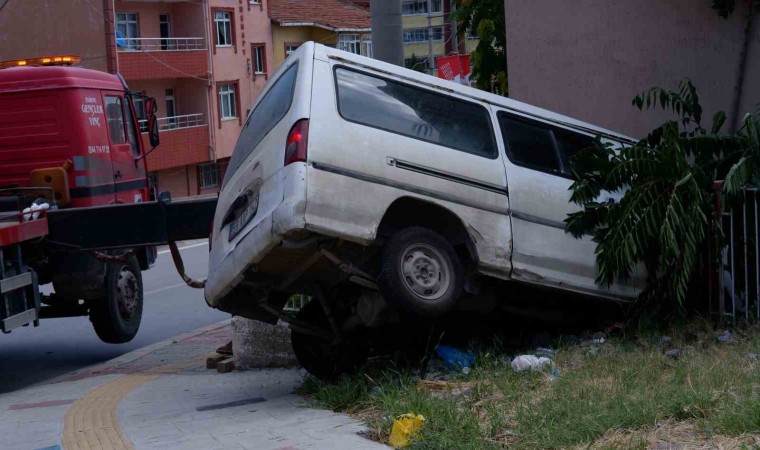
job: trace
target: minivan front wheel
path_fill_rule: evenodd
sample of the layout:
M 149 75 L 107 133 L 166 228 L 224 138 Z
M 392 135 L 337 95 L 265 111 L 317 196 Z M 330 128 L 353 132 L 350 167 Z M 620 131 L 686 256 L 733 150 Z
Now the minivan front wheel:
M 444 314 L 453 309 L 462 293 L 463 285 L 463 268 L 456 253 L 449 243 L 439 234 L 429 229 L 421 227 L 411 227 L 402 230 L 394 235 L 383 247 L 381 255 L 381 268 L 378 282 L 380 289 L 386 300 L 412 312 L 427 316 L 436 316 Z

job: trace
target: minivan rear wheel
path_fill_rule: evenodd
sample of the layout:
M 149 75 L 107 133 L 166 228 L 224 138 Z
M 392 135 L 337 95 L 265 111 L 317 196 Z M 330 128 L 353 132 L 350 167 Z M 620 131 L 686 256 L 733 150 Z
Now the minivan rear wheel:
M 378 282 L 381 292 L 387 301 L 412 312 L 427 316 L 439 316 L 453 309 L 462 293 L 463 285 L 463 268 L 456 253 L 450 244 L 439 234 L 429 229 L 421 227 L 410 227 L 397 232 L 384 246 L 381 253 L 381 266 Z
M 369 353 L 369 348 L 362 344 L 363 340 L 357 335 L 344 335 L 342 340 L 336 343 L 301 332 L 291 327 L 291 341 L 294 353 L 301 366 L 314 376 L 325 381 L 332 381 L 343 373 L 352 374 L 358 371 L 367 360 Z M 296 319 L 331 334 L 329 322 L 319 301 L 313 300 L 304 305 L 296 315 Z

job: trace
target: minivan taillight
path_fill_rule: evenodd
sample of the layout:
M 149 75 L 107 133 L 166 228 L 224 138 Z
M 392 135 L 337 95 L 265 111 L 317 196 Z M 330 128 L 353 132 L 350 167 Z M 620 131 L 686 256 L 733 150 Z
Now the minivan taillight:
M 308 131 L 309 125 L 309 119 L 301 119 L 291 129 L 287 139 L 285 152 L 284 165 L 286 166 L 294 162 L 306 162 L 307 158 Z

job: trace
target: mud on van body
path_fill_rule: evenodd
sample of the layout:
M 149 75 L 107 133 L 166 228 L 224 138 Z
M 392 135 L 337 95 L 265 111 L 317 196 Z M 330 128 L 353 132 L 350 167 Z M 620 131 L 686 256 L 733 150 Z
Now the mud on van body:
M 542 109 L 395 66 L 308 42 L 285 62 L 266 85 L 249 116 L 233 154 L 221 191 L 214 222 L 206 295 L 210 306 L 241 316 L 271 322 L 283 319 L 291 322 L 294 350 L 304 366 L 313 373 L 327 377 L 356 366 L 366 354 L 368 332 L 393 320 L 395 310 L 433 317 L 476 302 L 490 293 L 487 287 L 514 281 L 538 284 L 610 299 L 631 299 L 642 289 L 643 277 L 637 274 L 626 285 L 596 286 L 595 243 L 588 239 L 576 239 L 564 232 L 564 218 L 578 207 L 569 203 L 570 157 L 600 134 L 615 143 L 631 139 Z M 291 294 L 305 294 L 314 297 L 292 320 L 281 309 Z

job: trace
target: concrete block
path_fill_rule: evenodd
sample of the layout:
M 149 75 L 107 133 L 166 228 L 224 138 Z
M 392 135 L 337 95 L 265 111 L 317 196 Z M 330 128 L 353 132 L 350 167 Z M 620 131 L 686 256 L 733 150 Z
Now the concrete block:
M 216 369 L 219 362 L 230 357 L 228 356 L 230 355 L 214 354 L 206 358 L 206 368 L 209 369 Z
M 243 369 L 278 367 L 297 367 L 298 363 L 292 350 L 289 327 L 283 322 L 273 325 L 240 317 L 233 317 L 232 321 L 234 360 L 236 368 Z
M 235 369 L 235 365 L 233 359 L 234 358 L 228 358 L 218 362 L 216 368 L 218 373 L 227 373 L 231 372 Z

